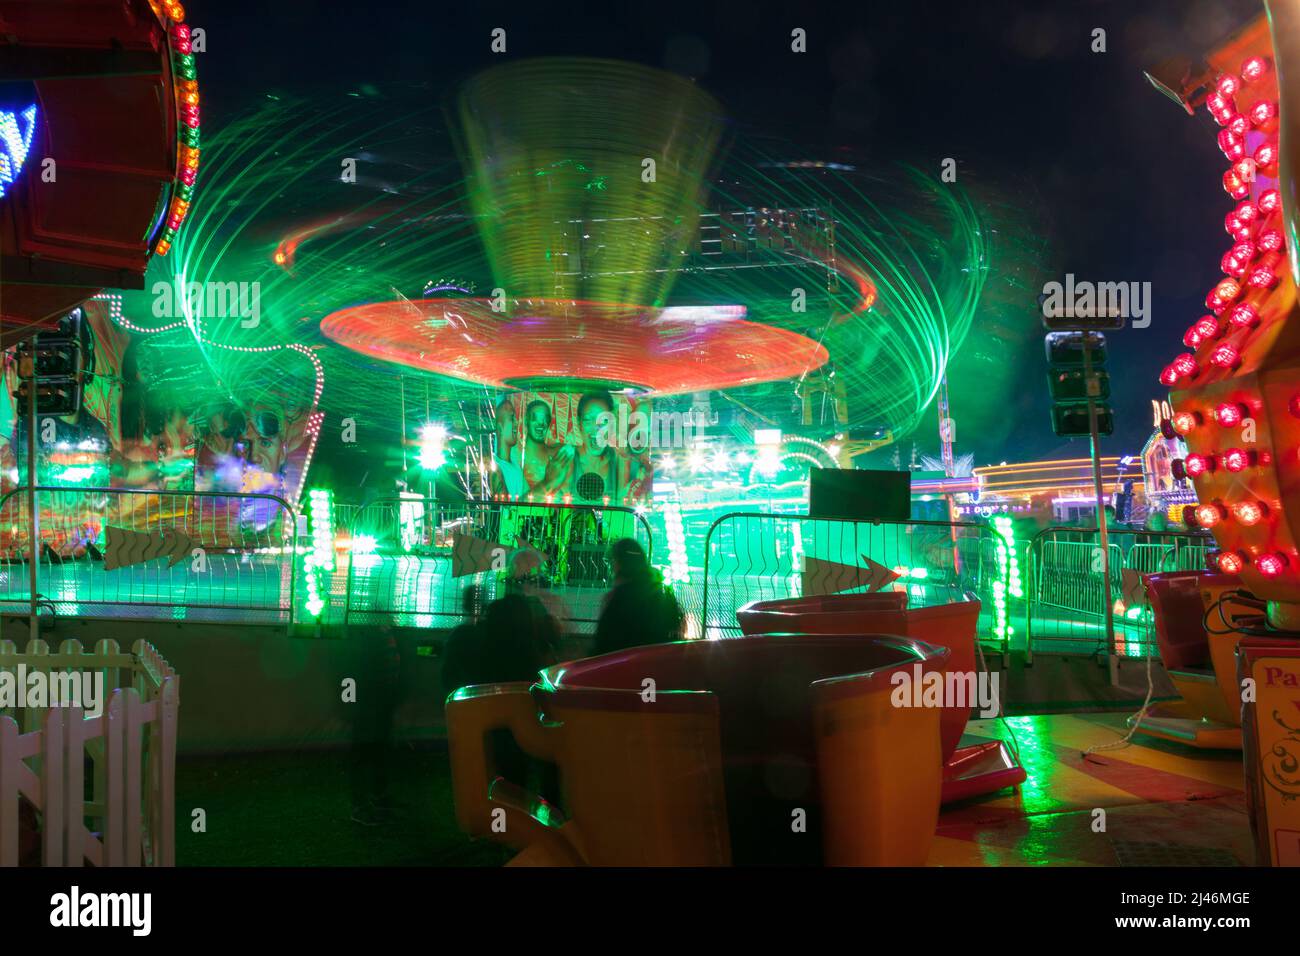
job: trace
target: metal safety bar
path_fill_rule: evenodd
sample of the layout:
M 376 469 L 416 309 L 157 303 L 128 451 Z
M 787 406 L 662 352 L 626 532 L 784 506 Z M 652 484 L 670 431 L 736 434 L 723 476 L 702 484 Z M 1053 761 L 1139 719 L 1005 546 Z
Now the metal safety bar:
M 634 538 L 652 559 L 654 541 L 645 515 L 629 507 L 550 503 L 479 501 L 450 502 L 421 497 L 394 497 L 377 500 L 350 512 L 347 527 L 349 541 L 343 600 L 343 623 L 381 623 L 421 627 L 452 627 L 468 616 L 465 589 L 477 588 L 476 601 L 484 603 L 504 593 L 508 577 L 522 573 L 528 591 L 538 596 L 564 629 L 574 632 L 588 632 L 597 620 L 603 596 L 611 582 L 606 561 L 607 546 L 619 538 Z
M 978 598 L 981 602 L 980 638 L 1006 656 L 1012 634 L 1008 603 L 1021 591 L 1015 549 L 989 525 L 971 522 L 909 521 L 869 521 L 760 513 L 732 513 L 719 517 L 709 528 L 705 541 L 704 578 L 700 633 L 708 637 L 728 637 L 740 633 L 734 612 L 750 601 L 779 599 L 806 594 L 874 590 L 884 586 L 907 588 L 910 606 L 928 606 Z
M 297 523 L 294 507 L 278 495 L 39 486 L 33 489 L 39 518 L 35 580 L 37 605 L 59 615 L 203 620 L 210 612 L 241 611 L 241 620 L 291 623 L 295 590 L 294 542 Z M 28 489 L 22 486 L 0 497 L 0 606 L 11 611 L 32 602 L 31 574 L 32 528 Z

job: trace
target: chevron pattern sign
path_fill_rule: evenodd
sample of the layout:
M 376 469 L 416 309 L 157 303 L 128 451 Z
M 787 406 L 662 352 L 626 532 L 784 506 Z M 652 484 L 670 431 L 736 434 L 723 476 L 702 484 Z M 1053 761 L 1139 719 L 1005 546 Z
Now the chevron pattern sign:
M 170 529 L 154 534 L 106 526 L 106 546 L 104 554 L 104 570 L 113 570 L 164 557 L 169 559 L 169 567 L 173 567 L 190 556 L 195 547 L 201 547 L 186 535 L 174 529 Z

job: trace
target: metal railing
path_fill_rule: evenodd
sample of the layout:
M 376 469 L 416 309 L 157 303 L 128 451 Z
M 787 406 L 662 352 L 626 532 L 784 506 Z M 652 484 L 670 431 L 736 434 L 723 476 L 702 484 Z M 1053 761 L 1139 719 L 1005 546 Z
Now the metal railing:
M 982 602 L 979 637 L 1006 655 L 1011 635 L 1007 602 L 1012 591 L 1014 566 L 1004 541 L 990 526 L 976 523 L 928 521 L 861 521 L 763 513 L 735 513 L 722 516 L 711 525 L 705 540 L 703 594 L 699 632 L 706 637 L 736 636 L 739 632 L 734 613 L 749 601 L 779 599 L 816 591 L 850 592 L 874 587 L 872 563 L 901 574 L 890 586 L 907 586 L 910 606 L 942 604 L 977 598 Z M 829 575 L 830 579 L 815 583 L 806 576 Z
M 291 622 L 296 565 L 293 550 L 296 515 L 289 502 L 275 495 L 179 491 L 148 491 L 113 488 L 36 487 L 35 496 L 39 530 L 36 581 L 37 604 L 59 615 L 203 620 L 207 612 L 240 611 L 243 621 Z M 27 609 L 31 598 L 32 521 L 27 487 L 0 496 L 0 604 L 8 613 Z
M 620 538 L 634 538 L 652 558 L 652 534 L 645 516 L 623 506 L 473 501 L 448 502 L 427 498 L 384 498 L 351 511 L 347 529 L 351 546 L 347 561 L 343 601 L 343 623 L 382 623 L 422 627 L 452 627 L 465 617 L 465 588 L 478 587 L 481 603 L 503 594 L 512 560 L 529 570 L 527 588 L 539 597 L 563 628 L 571 632 L 590 632 L 598 617 L 602 599 L 611 582 L 605 556 L 610 543 Z
M 1099 529 L 1052 527 L 1041 530 L 1028 544 L 1026 557 L 1028 590 L 1025 611 L 1028 660 L 1037 651 L 1093 653 L 1107 651 L 1106 614 Z M 1155 654 L 1154 622 L 1141 576 L 1155 573 L 1205 568 L 1206 553 L 1214 541 L 1207 535 L 1185 532 L 1168 532 L 1111 530 L 1109 551 L 1115 654 L 1122 656 L 1143 656 Z

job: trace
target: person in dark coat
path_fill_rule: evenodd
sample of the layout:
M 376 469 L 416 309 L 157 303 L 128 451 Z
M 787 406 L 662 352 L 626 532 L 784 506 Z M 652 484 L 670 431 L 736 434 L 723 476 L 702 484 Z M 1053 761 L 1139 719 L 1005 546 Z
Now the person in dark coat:
M 650 567 L 644 551 L 635 540 L 625 537 L 611 544 L 608 558 L 615 582 L 607 596 L 597 625 L 594 654 L 603 654 L 631 647 L 670 642 L 683 639 L 685 618 L 680 606 L 670 589 L 664 586 L 654 569 Z

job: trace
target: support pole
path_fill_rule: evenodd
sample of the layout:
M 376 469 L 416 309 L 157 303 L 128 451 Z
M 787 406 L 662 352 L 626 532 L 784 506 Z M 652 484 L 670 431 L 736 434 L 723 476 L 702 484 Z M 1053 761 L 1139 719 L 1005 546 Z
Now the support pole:
M 38 565 L 40 554 L 40 524 L 37 506 L 37 454 L 36 450 L 37 432 L 37 385 L 35 340 L 33 339 L 29 355 L 28 436 L 28 486 L 27 493 L 30 522 L 29 576 L 30 600 L 29 639 L 35 640 L 39 635 L 39 610 L 37 602 L 38 580 Z
M 1106 516 L 1099 447 L 1099 435 L 1096 404 L 1094 400 L 1097 387 L 1093 377 L 1091 359 L 1091 332 L 1083 331 L 1083 356 L 1086 391 L 1088 398 L 1091 455 L 1102 559 L 1104 607 L 1107 641 L 1107 661 L 1111 686 L 1118 686 L 1118 659 L 1115 639 L 1111 582 L 1108 525 Z

